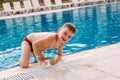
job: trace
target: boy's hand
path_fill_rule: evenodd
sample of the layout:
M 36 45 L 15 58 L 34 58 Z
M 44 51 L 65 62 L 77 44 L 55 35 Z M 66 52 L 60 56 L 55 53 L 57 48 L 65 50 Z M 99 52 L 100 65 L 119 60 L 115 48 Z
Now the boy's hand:
M 45 67 L 49 64 L 48 63 L 47 61 L 41 61 L 40 64 L 41 65 Z
M 53 59 L 52 59 L 48 62 L 52 65 L 53 65 L 57 62 Z

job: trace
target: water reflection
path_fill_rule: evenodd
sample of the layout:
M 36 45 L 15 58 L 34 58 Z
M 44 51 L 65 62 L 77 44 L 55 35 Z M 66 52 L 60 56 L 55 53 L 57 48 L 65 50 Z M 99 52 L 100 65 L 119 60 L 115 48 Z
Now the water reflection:
M 116 8 L 119 6 L 115 4 L 112 5 L 109 5 L 109 8 L 111 9 L 107 9 L 107 14 L 108 12 L 107 19 L 108 25 L 106 26 L 107 28 L 107 42 L 111 43 L 115 43 L 115 42 L 120 40 L 119 35 L 120 35 L 119 31 L 120 25 L 119 26 L 120 20 L 119 21 L 120 17 L 119 15 L 120 13 L 118 9 L 120 8 Z M 117 39 L 116 40 L 116 38 L 117 38 Z M 113 40 L 114 40 L 114 41 L 113 42 Z
M 72 10 L 68 11 L 64 11 L 63 14 L 63 20 L 64 24 L 66 22 L 72 22 L 73 21 L 73 17 Z
M 63 13 L 62 12 L 58 12 L 57 14 L 56 12 L 56 20 L 59 28 L 60 27 L 61 27 L 63 23 L 63 18 L 62 20 L 63 16 Z
M 6 34 L 7 32 L 7 27 L 5 23 L 5 20 L 0 20 L 0 35 Z

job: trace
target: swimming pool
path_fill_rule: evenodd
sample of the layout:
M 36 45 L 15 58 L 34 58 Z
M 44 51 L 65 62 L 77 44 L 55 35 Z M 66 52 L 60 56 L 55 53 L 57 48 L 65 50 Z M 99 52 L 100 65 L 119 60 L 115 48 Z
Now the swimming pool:
M 18 18 L 14 19 L 0 20 L 0 70 L 3 70 L 14 67 L 19 65 L 18 62 L 18 61 L 20 57 L 21 50 L 20 46 L 23 39 L 26 35 L 32 32 L 57 32 L 58 28 L 64 24 L 65 22 L 69 22 L 73 23 L 76 27 L 77 28 L 77 32 L 74 37 L 70 41 L 66 43 L 64 48 L 63 55 L 67 55 L 76 53 L 81 51 L 99 47 L 120 42 L 120 3 L 114 3 L 110 4 L 95 6 L 88 7 L 66 11 L 54 13 L 45 14 L 41 15 L 28 17 Z M 49 59 L 55 57 L 56 53 L 56 49 L 52 50 L 49 50 L 45 51 L 45 55 L 47 59 Z M 33 56 L 31 54 L 31 63 L 35 62 L 35 60 Z

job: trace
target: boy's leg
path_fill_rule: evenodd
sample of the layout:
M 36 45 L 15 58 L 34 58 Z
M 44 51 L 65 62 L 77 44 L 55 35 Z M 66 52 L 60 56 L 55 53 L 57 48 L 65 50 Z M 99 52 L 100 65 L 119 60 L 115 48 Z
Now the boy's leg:
M 36 64 L 37 62 L 37 60 L 33 51 L 32 54 L 33 55 L 35 60 L 34 61 Z
M 29 44 L 25 41 L 23 41 L 21 45 L 21 56 L 19 62 L 21 67 L 23 68 L 27 68 L 29 66 L 29 62 L 30 58 L 31 48 Z

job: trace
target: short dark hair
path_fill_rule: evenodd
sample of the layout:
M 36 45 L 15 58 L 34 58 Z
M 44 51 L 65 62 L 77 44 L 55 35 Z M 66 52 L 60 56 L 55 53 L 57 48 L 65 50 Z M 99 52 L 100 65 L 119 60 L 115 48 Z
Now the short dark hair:
M 76 29 L 74 25 L 70 23 L 66 23 L 61 27 L 66 28 L 67 28 L 74 33 L 76 32 Z

